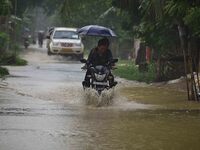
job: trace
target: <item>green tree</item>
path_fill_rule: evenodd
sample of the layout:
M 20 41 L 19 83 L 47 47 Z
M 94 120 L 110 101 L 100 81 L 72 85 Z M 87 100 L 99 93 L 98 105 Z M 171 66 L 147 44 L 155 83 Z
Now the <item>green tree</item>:
M 42 6 L 42 5 L 44 2 L 44 0 L 9 0 L 12 4 L 13 7 L 12 8 L 11 12 L 12 14 L 16 14 L 16 16 L 21 17 L 22 17 L 23 14 L 27 8 L 32 8 L 38 6 Z
M 199 100 L 198 94 L 199 84 L 199 78 L 198 74 L 199 70 L 199 60 L 200 54 L 199 52 L 200 46 L 198 43 L 200 42 L 199 29 L 199 24 L 200 16 L 198 13 L 200 9 L 200 2 L 195 0 L 188 1 L 186 0 L 182 1 L 180 0 L 176 1 L 174 0 L 170 0 L 172 1 L 167 1 L 165 8 L 165 13 L 171 17 L 174 24 L 176 24 L 178 29 L 181 47 L 182 50 L 184 55 L 185 69 L 185 74 L 191 73 L 190 74 L 191 76 L 189 80 L 186 74 L 186 78 L 188 82 L 187 84 L 188 94 L 188 99 L 191 100 Z M 196 77 L 198 80 L 198 86 L 196 86 L 195 79 Z M 196 72 L 195 74 L 193 73 Z
M 198 79 L 199 58 L 200 56 L 199 51 L 200 45 L 198 44 L 200 40 L 199 38 L 200 28 L 199 29 L 200 17 L 199 13 L 200 11 L 200 2 L 195 0 L 148 0 L 150 1 L 142 0 L 132 0 L 113 0 L 113 3 L 120 8 L 127 11 L 130 15 L 137 16 L 134 18 L 139 18 L 137 23 L 131 23 L 135 30 L 134 31 L 139 38 L 143 39 L 146 43 L 159 52 L 160 56 L 164 55 L 174 48 L 174 46 L 178 47 L 183 51 L 178 51 L 184 55 L 185 69 L 185 74 L 189 73 L 191 74 L 190 83 L 187 82 L 188 95 L 188 99 L 194 99 L 198 100 L 197 89 L 195 83 L 195 75 L 196 74 Z M 133 10 L 137 12 L 134 15 Z M 137 4 L 135 5 L 129 5 L 131 4 Z M 197 72 L 194 74 L 192 72 Z M 198 87 L 199 89 L 199 82 Z
M 10 1 L 8 0 L 0 0 L 0 16 L 5 16 L 9 14 L 10 14 L 10 13 L 12 6 Z
M 74 26 L 79 27 L 90 24 L 96 24 L 99 22 L 99 18 L 101 15 L 102 14 L 111 7 L 111 1 L 109 0 L 95 0 L 97 1 L 89 0 L 76 0 L 72 1 L 68 0 L 65 0 L 63 4 L 60 9 L 61 18 L 65 24 L 69 25 L 70 26 Z

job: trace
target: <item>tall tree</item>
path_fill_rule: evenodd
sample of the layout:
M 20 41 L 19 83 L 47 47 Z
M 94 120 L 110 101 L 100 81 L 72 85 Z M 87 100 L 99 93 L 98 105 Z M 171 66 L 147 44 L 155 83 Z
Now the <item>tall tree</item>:
M 141 15 L 138 24 L 133 23 L 132 25 L 137 27 L 135 27 L 137 35 L 145 41 L 149 45 L 158 50 L 162 54 L 168 50 L 175 45 L 179 44 L 179 46 L 182 50 L 184 56 L 185 68 L 185 72 L 187 78 L 187 74 L 190 73 L 191 77 L 190 78 L 190 87 L 187 83 L 188 95 L 188 99 L 194 99 L 198 100 L 198 92 L 197 88 L 199 89 L 199 82 L 197 87 L 196 86 L 195 78 L 199 79 L 198 75 L 199 61 L 200 35 L 199 37 L 200 30 L 199 26 L 200 22 L 200 1 L 194 0 L 148 0 L 150 1 L 142 0 L 112 0 L 122 9 L 126 9 L 129 13 L 134 15 L 132 12 L 134 8 L 130 3 L 138 2 L 137 9 L 140 13 L 136 13 L 135 16 Z M 177 40 L 179 37 L 179 41 Z
M 26 9 L 31 7 L 40 6 L 43 4 L 44 0 L 9 0 L 12 4 L 13 8 L 12 6 L 12 10 L 11 12 L 12 14 L 16 14 L 18 17 L 22 17 L 23 14 Z
M 61 7 L 61 17 L 64 23 L 69 25 L 74 26 L 80 27 L 89 24 L 97 24 L 99 20 L 99 16 L 107 10 L 112 6 L 110 0 L 95 0 L 97 1 L 89 0 L 76 0 L 72 1 L 68 0 L 65 0 L 62 6 Z

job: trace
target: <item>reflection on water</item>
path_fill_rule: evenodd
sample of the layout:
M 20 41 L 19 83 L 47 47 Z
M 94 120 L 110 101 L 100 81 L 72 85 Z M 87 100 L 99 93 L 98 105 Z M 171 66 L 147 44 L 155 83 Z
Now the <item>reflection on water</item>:
M 90 136 L 85 138 L 84 142 L 79 144 L 81 147 L 93 149 L 106 149 L 110 150 L 115 149 L 124 149 L 128 150 L 132 149 L 149 150 L 161 149 L 166 150 L 172 149 L 177 150 L 187 150 L 189 149 L 194 150 L 198 150 L 200 146 L 199 139 L 200 141 L 200 125 L 199 127 L 200 119 L 200 115 L 199 111 L 188 112 L 180 111 L 182 112 L 170 110 L 166 111 L 147 110 L 143 111 L 114 111 L 114 112 L 107 110 L 98 110 L 91 111 L 86 111 L 82 119 L 79 120 L 81 125 L 81 131 L 88 133 Z

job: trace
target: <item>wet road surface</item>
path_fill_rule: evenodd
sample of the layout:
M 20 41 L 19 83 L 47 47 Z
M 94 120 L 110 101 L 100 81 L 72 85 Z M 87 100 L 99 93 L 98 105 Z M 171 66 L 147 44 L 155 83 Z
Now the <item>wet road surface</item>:
M 199 149 L 200 131 L 200 115 L 199 111 L 158 110 L 154 110 L 152 106 L 148 106 L 127 101 L 125 97 L 120 96 L 120 85 L 113 91 L 106 93 L 113 101 L 113 105 L 98 107 L 85 104 L 88 98 L 92 99 L 97 97 L 93 96 L 87 97 L 83 91 L 81 85 L 85 72 L 81 71 L 82 64 L 76 61 L 72 61 L 60 56 L 47 56 L 45 49 L 41 49 L 33 47 L 24 53 L 23 57 L 29 61 L 28 66 L 18 67 L 8 67 L 11 74 L 7 79 L 1 82 L 0 87 L 0 149 L 7 150 L 61 150 L 103 150 L 124 149 L 128 150 L 133 149 L 145 149 L 149 150 L 162 149 L 166 150 L 173 149 L 194 150 Z

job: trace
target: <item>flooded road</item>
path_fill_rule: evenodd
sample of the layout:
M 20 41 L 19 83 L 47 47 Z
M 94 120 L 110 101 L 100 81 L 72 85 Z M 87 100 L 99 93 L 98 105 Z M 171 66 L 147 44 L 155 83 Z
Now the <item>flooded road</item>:
M 59 150 L 116 150 L 158 150 L 198 150 L 200 147 L 200 112 L 197 110 L 175 110 L 155 109 L 153 106 L 140 104 L 128 101 L 125 97 L 121 96 L 120 89 L 123 83 L 120 83 L 115 90 L 107 93 L 113 102 L 112 105 L 99 107 L 92 105 L 87 105 L 88 98 L 92 99 L 97 97 L 93 96 L 87 97 L 82 88 L 81 83 L 84 77 L 85 72 L 81 71 L 82 64 L 76 61 L 72 61 L 64 57 L 58 56 L 47 56 L 45 49 L 40 49 L 33 47 L 23 54 L 23 57 L 29 61 L 28 66 L 18 67 L 8 67 L 11 75 L 0 83 L 0 148 L 4 150 Z

